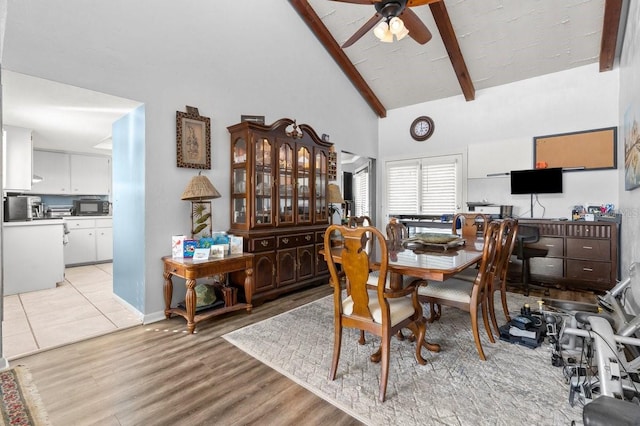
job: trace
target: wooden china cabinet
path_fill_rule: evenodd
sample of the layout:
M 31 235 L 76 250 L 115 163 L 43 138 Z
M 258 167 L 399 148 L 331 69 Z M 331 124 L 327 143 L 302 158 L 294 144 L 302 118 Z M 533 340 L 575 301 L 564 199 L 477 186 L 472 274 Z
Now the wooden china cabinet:
M 230 233 L 243 237 L 243 251 L 254 254 L 254 279 L 253 300 L 269 299 L 298 288 L 328 282 L 328 269 L 323 257 L 318 252 L 323 246 L 323 236 L 329 221 L 327 196 L 329 152 L 333 149 L 331 143 L 323 141 L 311 127 L 305 124 L 297 125 L 295 121 L 284 117 L 269 126 L 252 122 L 244 122 L 228 127 L 231 137 L 231 180 Z M 244 281 L 244 273 L 229 274 L 231 282 L 239 287 Z

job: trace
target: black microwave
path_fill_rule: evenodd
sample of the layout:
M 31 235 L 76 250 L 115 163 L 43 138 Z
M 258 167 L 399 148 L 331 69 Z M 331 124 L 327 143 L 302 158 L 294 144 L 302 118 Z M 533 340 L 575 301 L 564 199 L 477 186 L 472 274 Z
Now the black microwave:
M 109 215 L 109 202 L 101 200 L 74 200 L 73 202 L 74 214 L 78 216 L 92 216 Z

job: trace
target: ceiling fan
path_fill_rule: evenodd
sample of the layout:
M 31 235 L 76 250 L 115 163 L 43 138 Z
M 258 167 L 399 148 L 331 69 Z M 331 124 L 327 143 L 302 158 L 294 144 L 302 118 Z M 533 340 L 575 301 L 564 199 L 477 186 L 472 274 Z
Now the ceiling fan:
M 421 44 L 425 44 L 432 38 L 432 34 L 426 26 L 414 12 L 409 8 L 437 2 L 442 0 L 331 0 L 333 1 L 356 4 L 369 5 L 374 5 L 376 11 L 375 15 L 371 18 L 342 45 L 342 49 L 351 46 L 369 31 L 375 27 L 374 33 L 382 42 L 392 42 L 394 35 L 398 40 L 407 35 L 411 36 L 414 40 Z

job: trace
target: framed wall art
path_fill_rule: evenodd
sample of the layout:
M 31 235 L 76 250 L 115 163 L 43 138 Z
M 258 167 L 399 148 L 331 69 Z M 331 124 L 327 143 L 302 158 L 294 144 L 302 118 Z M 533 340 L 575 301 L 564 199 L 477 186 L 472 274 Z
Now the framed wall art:
M 210 119 L 207 117 L 200 116 L 197 108 L 187 106 L 187 112 L 176 111 L 177 160 L 177 167 L 200 169 L 211 169 Z
M 624 163 L 625 170 L 624 187 L 627 192 L 640 187 L 640 128 L 636 117 L 640 115 L 640 108 L 636 108 L 629 106 L 625 112 L 624 117 L 623 129 L 624 143 Z

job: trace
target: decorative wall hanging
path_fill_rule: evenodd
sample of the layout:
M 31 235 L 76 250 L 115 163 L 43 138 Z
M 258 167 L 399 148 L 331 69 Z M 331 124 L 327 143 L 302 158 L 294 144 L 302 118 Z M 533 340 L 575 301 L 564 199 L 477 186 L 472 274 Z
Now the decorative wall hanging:
M 177 154 L 177 167 L 200 169 L 211 169 L 210 119 L 199 115 L 198 109 L 194 107 L 186 106 L 187 112 L 176 111 Z
M 629 105 L 624 115 L 623 131 L 624 143 L 624 165 L 625 171 L 624 186 L 627 191 L 640 187 L 640 128 L 636 117 L 639 115 L 640 109 L 636 109 Z

